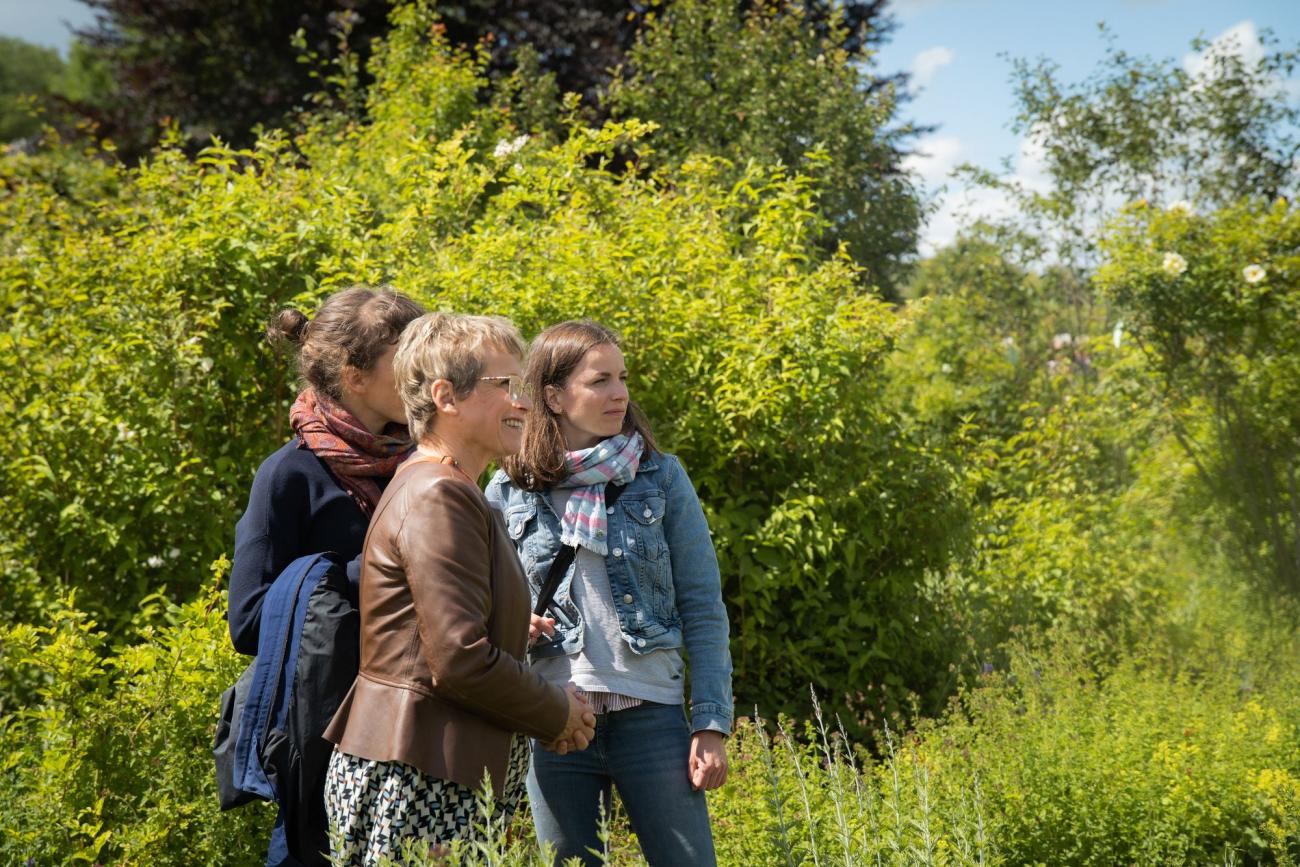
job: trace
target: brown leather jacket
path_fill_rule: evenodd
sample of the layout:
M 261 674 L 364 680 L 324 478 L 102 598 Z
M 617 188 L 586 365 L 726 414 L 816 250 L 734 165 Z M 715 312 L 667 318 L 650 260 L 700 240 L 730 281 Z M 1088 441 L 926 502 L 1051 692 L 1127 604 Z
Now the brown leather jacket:
M 478 789 L 487 769 L 499 798 L 505 779 L 512 731 L 519 731 L 542 740 L 557 739 L 567 723 L 568 701 L 564 692 L 530 671 L 525 660 L 531 600 L 523 571 L 500 517 L 476 486 L 454 467 L 417 457 L 408 461 L 386 488 L 366 536 L 360 583 L 361 657 L 358 677 L 323 736 L 344 752 L 364 759 L 404 762 L 432 776 Z

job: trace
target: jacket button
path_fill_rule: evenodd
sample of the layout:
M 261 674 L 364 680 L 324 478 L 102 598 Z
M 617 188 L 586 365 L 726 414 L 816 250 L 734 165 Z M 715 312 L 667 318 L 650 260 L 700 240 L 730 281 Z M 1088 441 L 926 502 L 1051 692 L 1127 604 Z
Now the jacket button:
M 615 510 L 615 507 L 611 506 L 607 506 L 606 510 L 608 515 L 609 514 L 613 514 Z
M 636 643 L 638 647 L 644 647 L 647 641 L 643 638 L 637 638 Z
M 651 509 L 647 507 L 643 513 L 643 517 L 650 518 L 654 515 Z
M 612 552 L 615 557 L 622 557 L 624 551 L 619 547 L 615 547 Z
M 630 594 L 626 594 L 622 597 L 625 604 L 632 604 L 635 598 Z

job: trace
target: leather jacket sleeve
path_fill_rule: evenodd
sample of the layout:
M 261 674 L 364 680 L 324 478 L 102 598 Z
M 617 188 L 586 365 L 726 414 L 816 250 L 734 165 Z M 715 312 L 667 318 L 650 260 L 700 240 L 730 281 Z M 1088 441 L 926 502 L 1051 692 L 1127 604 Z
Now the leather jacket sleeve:
M 558 738 L 567 722 L 568 702 L 564 692 L 530 671 L 523 658 L 528 630 L 528 594 L 518 562 L 502 562 L 496 551 L 505 532 L 476 487 L 457 479 L 445 478 L 421 490 L 404 517 L 397 540 L 409 582 L 422 645 L 431 674 L 433 692 L 444 700 L 456 703 L 505 729 L 521 731 L 544 741 Z M 518 646 L 508 638 L 506 647 L 496 646 L 490 636 L 504 625 L 511 640 L 518 627 Z M 517 582 L 521 587 L 503 586 L 503 582 Z

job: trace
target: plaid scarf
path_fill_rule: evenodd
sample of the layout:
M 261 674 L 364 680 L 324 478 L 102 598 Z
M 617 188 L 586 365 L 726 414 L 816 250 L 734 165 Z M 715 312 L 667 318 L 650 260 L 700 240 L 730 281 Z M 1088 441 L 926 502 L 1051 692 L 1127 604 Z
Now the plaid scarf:
M 368 519 L 372 515 L 383 492 L 376 479 L 389 479 L 414 448 L 405 425 L 392 427 L 394 435 L 372 434 L 359 420 L 340 405 L 308 388 L 297 397 L 290 411 L 290 421 L 293 431 L 314 454 L 323 461 Z
M 628 484 L 635 478 L 643 448 L 643 440 L 638 432 L 630 436 L 622 434 L 607 439 L 588 449 L 567 452 L 566 463 L 571 475 L 555 487 L 573 489 L 568 498 L 561 521 L 561 544 L 584 547 L 602 556 L 608 553 L 606 540 L 608 523 L 605 505 L 605 487 L 607 483 Z

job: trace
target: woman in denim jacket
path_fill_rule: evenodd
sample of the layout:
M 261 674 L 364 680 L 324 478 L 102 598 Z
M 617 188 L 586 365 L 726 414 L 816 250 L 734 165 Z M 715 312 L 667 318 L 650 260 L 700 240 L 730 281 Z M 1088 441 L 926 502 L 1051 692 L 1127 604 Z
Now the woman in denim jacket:
M 585 319 L 557 324 L 540 334 L 531 348 L 524 381 L 533 399 L 520 454 L 509 458 L 487 487 L 487 499 L 501 511 L 536 598 L 562 545 L 574 545 L 577 555 L 559 584 L 545 618 L 534 618 L 532 668 L 559 687 L 572 682 L 587 693 L 597 714 L 596 738 L 588 750 L 559 756 L 535 745 L 527 789 L 539 839 L 556 847 L 556 865 L 573 856 L 596 865 L 600 809 L 608 810 L 611 787 L 616 786 L 647 860 L 653 865 L 715 865 L 704 791 L 721 787 L 728 773 L 724 742 L 733 721 L 728 627 L 716 555 L 696 492 L 677 458 L 657 451 L 650 430 L 628 394 L 626 367 L 614 333 Z M 685 712 L 683 647 L 691 660 L 690 723 Z M 607 484 L 625 486 L 614 506 L 606 505 Z

